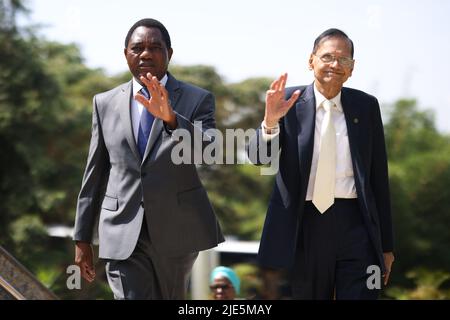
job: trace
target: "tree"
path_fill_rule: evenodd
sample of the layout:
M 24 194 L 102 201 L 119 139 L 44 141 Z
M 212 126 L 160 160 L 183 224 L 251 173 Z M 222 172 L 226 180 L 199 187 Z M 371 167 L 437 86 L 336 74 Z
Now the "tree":
M 400 100 L 391 107 L 388 122 L 385 127 L 390 173 L 396 253 L 397 258 L 394 267 L 394 280 L 404 284 L 411 283 L 405 276 L 408 272 L 418 267 L 434 270 L 450 270 L 450 257 L 448 250 L 450 243 L 450 234 L 447 229 L 450 224 L 450 191 L 448 187 L 450 183 L 450 137 L 437 131 L 432 113 L 428 110 L 419 111 L 415 100 Z

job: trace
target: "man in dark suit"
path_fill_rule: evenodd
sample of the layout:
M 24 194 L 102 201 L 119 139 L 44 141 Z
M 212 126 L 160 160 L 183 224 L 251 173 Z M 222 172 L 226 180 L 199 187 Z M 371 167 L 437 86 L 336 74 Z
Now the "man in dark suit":
M 131 81 L 94 97 L 93 108 L 92 133 L 87 164 L 78 201 L 74 237 L 76 244 L 75 262 L 80 266 L 83 277 L 90 282 L 94 280 L 92 240 L 95 224 L 98 219 L 99 243 L 99 257 L 105 259 L 108 281 L 116 299 L 184 299 L 187 288 L 188 277 L 199 251 L 213 247 L 224 240 L 211 205 L 197 173 L 195 164 L 173 164 L 171 152 L 179 140 L 174 138 L 178 130 L 183 130 L 193 136 L 198 135 L 205 144 L 213 140 L 203 132 L 215 126 L 215 104 L 213 95 L 205 90 L 176 80 L 167 70 L 173 51 L 168 31 L 158 20 L 144 18 L 133 25 L 126 36 L 124 54 L 133 77 Z M 202 126 L 194 125 L 194 121 L 201 121 Z
M 250 160 L 254 163 L 261 164 L 260 150 L 277 150 L 268 154 L 272 160 L 279 156 L 279 167 L 266 218 L 259 251 L 259 258 L 263 267 L 291 269 L 292 297 L 301 299 L 376 299 L 379 293 L 376 279 L 371 278 L 379 266 L 379 282 L 387 284 L 394 257 L 387 161 L 383 128 L 378 100 L 374 97 L 358 90 L 343 87 L 344 82 L 352 75 L 354 64 L 353 56 L 354 50 L 353 43 L 344 32 L 337 29 L 328 29 L 315 40 L 314 47 L 309 59 L 309 68 L 314 71 L 315 81 L 312 85 L 285 89 L 287 74 L 274 81 L 267 92 L 265 116 L 261 127 L 251 141 L 248 149 Z

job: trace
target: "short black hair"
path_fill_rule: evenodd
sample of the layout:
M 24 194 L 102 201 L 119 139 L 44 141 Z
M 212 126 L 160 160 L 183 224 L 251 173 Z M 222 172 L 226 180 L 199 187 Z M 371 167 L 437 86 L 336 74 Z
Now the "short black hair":
M 161 32 L 163 38 L 166 44 L 168 50 L 169 49 L 171 48 L 171 41 L 170 36 L 167 30 L 163 24 L 157 20 L 149 18 L 145 18 L 138 21 L 130 28 L 125 39 L 125 48 L 129 47 L 128 46 L 129 41 L 135 29 L 142 26 L 150 28 L 158 28 Z
M 354 45 L 352 40 L 342 31 L 338 29 L 334 28 L 330 28 L 318 36 L 314 42 L 313 53 L 315 54 L 317 51 L 320 44 L 323 39 L 328 38 L 341 38 L 345 39 L 350 43 L 351 47 L 351 56 L 353 59 L 354 53 Z

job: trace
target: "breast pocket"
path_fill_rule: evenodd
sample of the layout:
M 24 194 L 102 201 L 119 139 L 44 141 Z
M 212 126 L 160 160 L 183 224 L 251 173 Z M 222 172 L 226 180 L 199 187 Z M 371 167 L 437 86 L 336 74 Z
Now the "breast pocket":
M 102 205 L 102 209 L 105 209 L 111 211 L 117 211 L 118 209 L 118 199 L 116 198 L 105 195 Z

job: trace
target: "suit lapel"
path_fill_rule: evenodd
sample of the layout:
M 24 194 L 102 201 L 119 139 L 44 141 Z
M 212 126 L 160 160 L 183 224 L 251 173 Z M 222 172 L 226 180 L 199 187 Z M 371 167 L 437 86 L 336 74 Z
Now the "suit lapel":
M 117 104 L 119 111 L 121 120 L 124 130 L 124 134 L 132 151 L 136 158 L 140 160 L 140 155 L 136 143 L 134 136 L 132 125 L 131 115 L 132 81 L 128 82 L 122 89 L 120 94 L 117 99 Z
M 313 83 L 305 88 L 305 92 L 301 96 L 296 104 L 296 112 L 298 128 L 298 134 L 297 138 L 298 142 L 299 162 L 300 172 L 304 172 L 303 178 L 308 179 L 312 160 L 314 141 L 315 119 L 316 112 L 314 91 L 313 88 Z
M 361 111 L 357 103 L 344 87 L 342 91 L 341 101 L 344 112 L 347 128 L 349 143 L 351 157 L 354 174 L 356 191 L 358 195 L 363 195 L 363 187 L 365 179 L 365 172 L 363 160 L 361 158 L 361 154 L 360 150 L 363 137 L 359 133 L 361 124 L 362 126 L 363 117 L 361 117 Z
M 348 135 L 350 150 L 352 157 L 353 162 L 358 162 L 353 164 L 357 166 L 359 159 L 358 145 L 359 135 L 359 128 L 361 125 L 361 120 L 363 120 L 360 115 L 360 108 L 358 108 L 357 104 L 353 101 L 352 97 L 345 88 L 342 89 L 341 100 L 343 109 L 345 117 Z
M 163 121 L 161 119 L 155 118 L 152 127 L 147 145 L 142 162 L 146 161 L 145 160 L 152 151 L 164 127 Z M 168 92 L 170 104 L 174 110 L 176 110 L 179 93 L 179 85 L 177 80 L 168 72 L 168 79 L 165 87 Z

